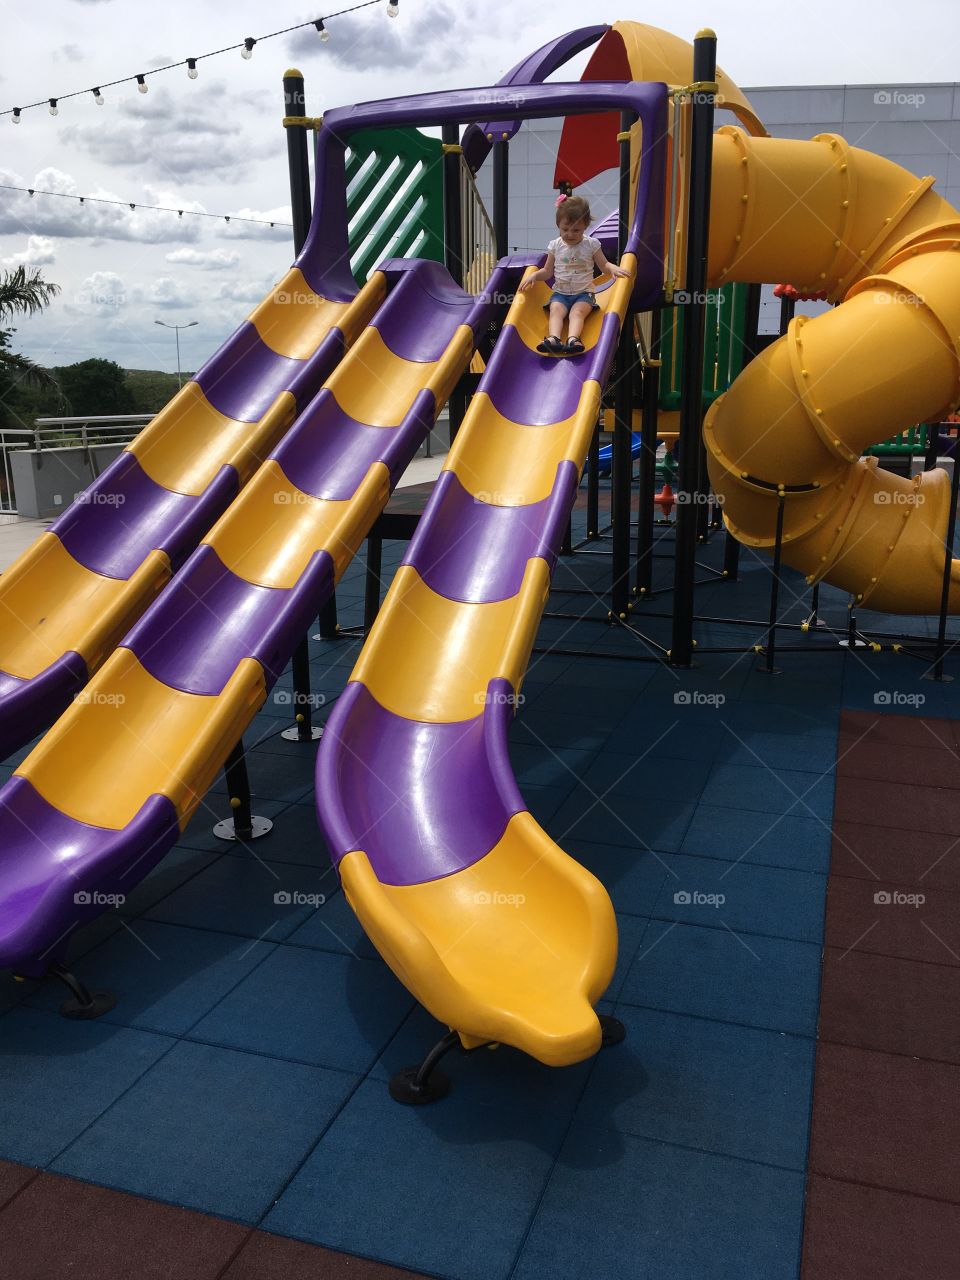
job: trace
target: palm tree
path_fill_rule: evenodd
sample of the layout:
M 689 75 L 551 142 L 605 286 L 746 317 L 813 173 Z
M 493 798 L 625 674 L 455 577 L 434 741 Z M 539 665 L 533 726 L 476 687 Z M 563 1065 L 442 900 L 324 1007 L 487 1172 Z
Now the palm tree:
M 60 286 L 43 279 L 39 270 L 35 268 L 28 272 L 24 264 L 15 268 L 4 271 L 0 277 L 0 376 L 5 375 L 4 380 L 10 383 L 22 381 L 42 386 L 56 385 L 56 380 L 51 373 L 24 356 L 8 349 L 14 329 L 1 326 L 15 315 L 36 315 L 60 293 Z

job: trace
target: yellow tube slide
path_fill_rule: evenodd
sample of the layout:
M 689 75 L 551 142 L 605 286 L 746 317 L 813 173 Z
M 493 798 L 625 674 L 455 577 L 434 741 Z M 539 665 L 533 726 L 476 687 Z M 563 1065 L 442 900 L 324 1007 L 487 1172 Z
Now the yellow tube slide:
M 746 546 L 773 546 L 779 497 L 784 496 L 783 560 L 814 582 L 825 579 L 872 608 L 900 614 L 939 611 L 949 496 L 949 477 L 940 469 L 910 480 L 877 469 L 876 459 L 861 459 L 862 450 L 920 421 L 937 421 L 960 403 L 960 214 L 932 190 L 932 178 L 918 179 L 894 163 L 850 145 L 835 135 L 819 135 L 810 142 L 750 137 L 732 126 L 715 135 L 708 275 L 711 283 L 787 279 L 801 290 L 823 290 L 842 306 L 814 319 L 797 317 L 785 335 L 755 359 L 706 415 L 704 429 L 711 483 L 723 500 L 726 525 Z M 949 602 L 951 612 L 960 612 L 960 566 L 954 561 Z

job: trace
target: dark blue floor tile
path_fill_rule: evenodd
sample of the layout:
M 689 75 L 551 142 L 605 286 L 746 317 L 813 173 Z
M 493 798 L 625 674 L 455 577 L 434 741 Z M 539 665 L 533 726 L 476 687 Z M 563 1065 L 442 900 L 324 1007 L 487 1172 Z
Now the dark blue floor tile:
M 640 847 L 662 850 L 678 850 L 694 810 L 692 805 L 676 805 L 672 807 L 622 794 L 609 794 L 600 798 L 585 787 L 580 785 L 564 802 L 549 823 L 550 834 L 559 843 L 583 841 L 624 845 L 634 843 Z
M 348 1074 L 182 1041 L 101 1117 L 52 1166 L 56 1172 L 244 1222 L 255 1222 L 268 1209 L 355 1085 L 355 1078 Z
M 544 787 L 525 784 L 522 788 L 522 794 L 528 808 L 536 820 L 541 826 L 545 826 L 553 820 L 557 811 L 564 803 L 570 793 L 571 787 Z
M 316 896 L 330 892 L 334 873 L 288 863 L 269 863 L 244 856 L 223 855 L 219 860 L 171 894 L 148 912 L 146 918 L 273 941 L 285 939 L 314 912 Z
M 379 954 L 369 939 L 343 893 L 332 886 L 323 908 L 313 913 L 286 939 L 290 945 L 335 952 L 363 959 L 379 959 Z
M 655 751 L 642 758 L 634 755 L 623 755 L 604 748 L 582 775 L 583 786 L 603 796 L 623 794 L 646 800 L 658 800 L 666 805 L 695 803 L 706 784 L 710 769 L 709 762 L 689 761 L 669 767 L 659 761 Z
M 223 842 L 219 842 L 219 849 L 209 852 L 176 846 L 167 853 L 159 864 L 133 889 L 126 896 L 118 911 L 122 917 L 130 919 L 147 910 L 195 875 L 206 869 L 216 858 L 230 847 Z
M 81 967 L 83 980 L 93 988 L 108 988 L 118 996 L 117 1006 L 105 1016 L 105 1021 L 173 1035 L 183 1034 L 268 956 L 274 944 L 253 942 L 246 938 L 137 919 L 85 956 Z M 63 995 L 50 984 L 46 984 L 31 997 L 28 1003 L 56 1012 Z
M 746 863 L 725 863 L 717 859 L 675 855 L 666 857 L 668 872 L 653 913 L 662 918 L 714 928 L 729 929 L 739 934 L 757 934 L 809 942 L 822 941 L 826 876 Z
M 802 772 L 794 770 L 766 768 L 757 760 L 754 766 L 715 763 L 702 795 L 702 802 L 736 809 L 802 817 L 814 817 L 828 823 L 832 820 L 834 784 L 833 775 Z
M 812 1037 L 816 1032 L 819 995 L 821 950 L 819 945 L 751 936 L 747 947 L 734 933 L 673 922 L 653 921 L 650 925 L 618 996 L 621 1002 Z
M 257 752 L 246 758 L 250 788 L 255 810 L 258 801 L 269 800 L 292 803 L 312 795 L 315 783 L 315 749 L 306 748 L 303 753 L 295 756 L 280 756 L 267 752 Z M 228 795 L 225 776 L 221 774 L 208 792 Z
M 650 922 L 645 918 L 632 915 L 623 915 L 617 914 L 618 946 L 616 968 L 603 998 L 614 1002 L 618 998 L 628 973 L 635 957 L 641 949 Z
M 413 1006 L 413 999 L 385 966 L 337 954 L 304 948 L 280 946 L 248 977 L 232 990 L 191 1032 L 191 1038 L 360 1074 L 367 1072 Z
M 512 742 L 552 747 L 556 749 L 565 748 L 584 750 L 595 750 L 602 746 L 607 736 L 607 731 L 599 729 L 587 718 L 543 711 L 534 705 L 529 708 L 522 708 L 510 727 L 510 738 Z
M 511 1280 L 591 1280 L 612 1276 L 664 1280 L 792 1280 L 798 1275 L 804 1188 L 804 1174 L 669 1146 L 574 1123 Z
M 839 721 L 839 700 L 823 705 L 792 705 L 781 701 L 740 701 L 724 708 L 723 721 L 740 736 L 744 736 L 744 730 L 750 730 L 795 735 L 829 735 L 835 738 Z
M 3 1016 L 0 1027 L 0 1157 L 42 1167 L 54 1158 L 162 1056 L 171 1046 L 170 1038 L 107 1024 L 102 1021 L 71 1021 L 34 1008 L 18 1007 Z
M 401 1107 L 391 1100 L 382 1081 L 370 1079 L 356 1092 L 265 1220 L 265 1229 L 416 1270 L 467 1280 L 507 1280 L 562 1139 L 563 1125 L 536 1110 L 509 1110 L 458 1103 L 454 1092 L 436 1108 Z
M 831 837 L 830 827 L 816 818 L 790 816 L 780 817 L 760 812 L 700 804 L 696 809 L 681 846 L 681 852 L 730 861 L 741 860 L 754 863 L 826 873 L 829 869 Z
M 690 723 L 679 717 L 664 719 L 650 719 L 641 705 L 634 715 L 624 720 L 609 736 L 603 748 L 621 754 L 630 753 L 656 762 L 674 760 L 700 762 L 712 761 L 727 742 L 728 736 L 722 724 L 715 720 L 705 724 L 700 722 Z
M 653 851 L 576 841 L 568 841 L 565 850 L 590 871 L 604 884 L 618 913 L 640 916 L 650 916 L 667 873 L 665 862 Z
M 555 749 L 542 744 L 528 745 L 512 743 L 510 749 L 510 758 L 518 784 L 523 788 L 529 785 L 557 787 L 567 791 L 581 778 L 595 756 L 595 751 L 565 748 Z
M 331 877 L 326 875 L 330 867 L 330 858 L 325 840 L 319 828 L 316 807 L 311 798 L 309 802 L 297 803 L 280 808 L 270 815 L 274 823 L 273 830 L 260 840 L 240 846 L 230 846 L 230 851 L 237 856 L 247 856 L 269 860 L 276 863 L 291 863 L 316 868 L 326 876 L 326 883 L 332 889 Z M 265 802 L 256 806 L 258 812 L 264 812 Z
M 720 755 L 728 764 L 805 771 L 822 774 L 832 769 L 836 761 L 836 746 L 831 737 L 815 735 L 800 736 L 769 732 L 745 731 L 737 734 L 731 733 Z
M 620 1003 L 616 1010 L 628 1033 L 625 1042 L 599 1055 L 576 1115 L 577 1122 L 719 1154 L 724 1154 L 804 1171 L 814 1044 L 810 1039 L 646 1009 Z

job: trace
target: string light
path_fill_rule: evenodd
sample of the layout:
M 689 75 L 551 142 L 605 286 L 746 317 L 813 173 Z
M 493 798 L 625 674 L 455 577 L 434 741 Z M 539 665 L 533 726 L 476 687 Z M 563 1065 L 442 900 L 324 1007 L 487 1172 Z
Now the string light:
M 267 226 L 271 228 L 280 227 L 292 227 L 291 223 L 281 221 L 247 217 L 236 215 L 225 215 L 203 211 L 185 210 L 167 206 L 155 206 L 101 197 L 77 196 L 70 193 L 46 191 L 41 189 L 25 188 L 9 184 L 0 184 L 0 190 L 9 190 L 28 194 L 31 198 L 37 194 L 54 198 L 75 200 L 82 204 L 86 202 L 99 203 L 120 207 L 153 211 L 175 213 L 181 218 L 185 215 L 224 221 L 227 223 L 236 222 Z
M 92 91 L 96 105 L 100 106 L 104 106 L 104 98 L 99 87 L 95 87 Z
M 244 59 L 250 60 L 255 44 L 313 26 L 323 42 L 330 38 L 325 26 L 325 21 L 361 10 L 384 2 L 384 0 L 358 0 L 358 2 L 328 14 L 323 18 L 301 22 L 258 37 L 247 37 L 240 43 L 213 50 L 208 53 L 185 59 L 152 69 L 148 74 L 153 75 L 180 67 L 186 67 L 188 76 L 192 79 L 197 78 L 197 63 L 201 60 L 239 49 Z M 23 111 L 49 104 L 51 114 L 58 114 L 57 101 L 81 96 L 91 91 L 86 89 L 61 95 L 57 98 L 42 99 L 24 106 L 0 111 L 0 116 L 9 114 L 15 122 L 19 120 Z M 103 88 L 112 88 L 119 85 L 136 83 L 139 92 L 148 92 L 144 74 L 135 74 L 103 83 Z M 389 17 L 397 17 L 399 12 L 399 0 L 389 0 L 387 10 Z

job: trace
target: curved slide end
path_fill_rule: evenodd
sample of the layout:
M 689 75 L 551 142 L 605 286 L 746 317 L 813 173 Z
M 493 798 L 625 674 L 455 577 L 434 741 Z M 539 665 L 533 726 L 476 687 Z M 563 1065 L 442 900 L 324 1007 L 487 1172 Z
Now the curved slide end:
M 352 850 L 339 859 L 339 872 L 349 904 L 395 974 L 437 1019 L 456 1030 L 467 1047 L 488 1042 L 511 1044 L 550 1066 L 567 1065 L 589 1057 L 600 1049 L 601 1027 L 593 1007 L 609 984 L 617 959 L 617 930 L 612 905 L 602 885 L 549 839 L 523 805 L 507 759 L 506 733 L 516 696 L 509 680 L 491 680 L 482 715 L 453 723 L 410 720 L 384 709 L 362 684 L 352 682 L 329 720 L 318 765 L 318 808 L 333 846 Z

